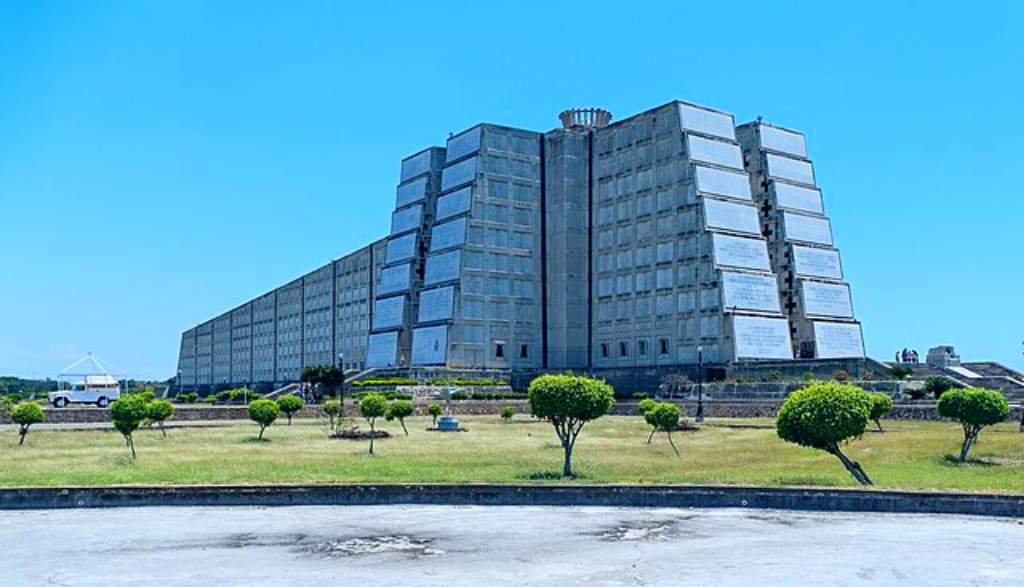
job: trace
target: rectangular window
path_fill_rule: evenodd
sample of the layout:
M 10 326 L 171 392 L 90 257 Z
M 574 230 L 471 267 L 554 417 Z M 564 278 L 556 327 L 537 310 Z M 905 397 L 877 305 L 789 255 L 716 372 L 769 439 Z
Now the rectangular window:
M 659 354 L 665 355 L 669 354 L 669 344 L 667 339 L 661 338 L 663 339 L 659 339 Z
M 497 342 L 499 343 L 495 343 L 495 358 L 504 358 L 504 343 Z
M 528 345 L 524 344 L 520 346 L 520 358 L 524 358 L 525 359 L 529 357 L 528 349 Z
M 619 357 L 628 357 L 628 343 L 624 341 L 619 341 Z
M 641 340 L 638 343 L 638 354 L 642 356 L 647 356 L 647 341 Z
M 608 358 L 609 356 L 609 347 L 608 343 L 601 343 L 600 348 L 600 353 L 602 358 Z

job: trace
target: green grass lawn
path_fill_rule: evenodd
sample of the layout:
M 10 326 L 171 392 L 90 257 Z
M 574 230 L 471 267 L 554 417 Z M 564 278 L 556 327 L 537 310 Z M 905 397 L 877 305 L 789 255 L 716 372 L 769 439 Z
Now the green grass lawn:
M 551 425 L 521 415 L 506 425 L 496 416 L 460 417 L 469 432 L 448 434 L 426 431 L 430 418 L 409 419 L 410 436 L 403 436 L 397 422 L 384 425 L 395 437 L 376 441 L 376 456 L 366 454 L 367 442 L 328 439 L 324 423 L 275 424 L 267 432 L 267 442 L 256 442 L 256 425 L 171 429 L 166 440 L 154 429 L 136 433 L 137 461 L 133 462 L 121 436 L 115 431 L 33 430 L 20 448 L 14 431 L 0 433 L 0 486 L 36 486 L 142 484 L 202 484 L 373 482 L 452 482 L 543 483 L 558 482 L 562 454 Z M 778 440 L 771 420 L 712 420 L 699 430 L 673 434 L 682 457 L 676 457 L 661 433 L 647 446 L 648 427 L 637 417 L 607 417 L 587 425 L 576 447 L 575 464 L 579 483 L 661 483 L 855 487 L 855 483 L 835 457 Z M 1011 422 L 984 430 L 971 455 L 974 461 L 962 466 L 946 458 L 958 451 L 962 432 L 956 424 L 902 421 L 888 422 L 885 434 L 870 432 L 847 446 L 848 453 L 861 463 L 879 488 L 901 489 L 1024 492 L 1024 437 Z

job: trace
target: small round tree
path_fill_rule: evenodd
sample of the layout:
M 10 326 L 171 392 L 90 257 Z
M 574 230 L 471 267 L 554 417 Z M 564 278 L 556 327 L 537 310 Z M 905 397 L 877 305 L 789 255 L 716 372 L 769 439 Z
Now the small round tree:
M 114 426 L 124 437 L 134 459 L 137 457 L 135 452 L 133 434 L 147 417 L 147 402 L 144 396 L 140 394 L 124 396 L 112 403 L 109 412 Z
M 535 417 L 548 420 L 553 426 L 564 450 L 563 477 L 572 477 L 572 452 L 577 439 L 584 425 L 608 413 L 615 403 L 613 388 L 604 381 L 576 375 L 543 375 L 531 381 L 528 391 L 531 412 Z
M 336 434 L 339 425 L 341 413 L 342 413 L 341 402 L 337 400 L 329 400 L 323 404 L 323 409 L 329 420 L 329 426 L 330 434 Z
M 883 428 L 880 422 L 881 418 L 887 415 L 892 411 L 893 405 L 893 401 L 890 395 L 880 392 L 871 392 L 869 396 L 871 403 L 869 418 L 876 424 L 877 432 L 884 432 Z
M 661 402 L 656 404 L 643 414 L 645 420 L 653 429 L 648 439 L 648 444 L 650 444 L 656 431 L 662 431 L 666 432 L 670 445 L 677 456 L 679 456 L 679 452 L 672 439 L 672 432 L 677 428 L 681 414 L 680 409 L 673 404 L 666 402 Z
M 649 398 L 645 398 L 637 404 L 637 411 L 642 417 L 655 406 L 658 404 L 654 399 Z
M 404 418 L 411 417 L 414 413 L 414 406 L 412 402 L 408 400 L 395 400 L 388 405 L 385 411 L 385 417 L 387 421 L 399 420 L 405 434 L 408 435 L 408 430 L 404 422 Z
M 388 404 L 387 400 L 381 393 L 371 392 L 364 395 L 359 401 L 360 414 L 366 419 L 370 426 L 370 437 L 369 454 L 374 454 L 374 440 L 376 435 L 375 426 L 376 419 L 386 415 Z
M 777 435 L 783 439 L 800 445 L 822 450 L 837 457 L 856 480 L 864 485 L 872 485 L 871 481 L 860 465 L 847 457 L 840 448 L 841 444 L 862 435 L 866 429 L 871 407 L 871 400 L 867 393 L 860 388 L 853 385 L 834 382 L 817 382 L 790 394 L 780 407 L 777 417 Z
M 439 404 L 433 403 L 428 406 L 427 411 L 429 415 L 431 415 L 433 420 L 432 425 L 433 429 L 437 427 L 437 418 L 443 414 L 443 408 Z
M 16 403 L 11 409 L 10 414 L 11 420 L 19 426 L 19 446 L 23 444 L 30 427 L 34 424 L 43 422 L 44 418 L 44 413 L 40 406 L 34 402 Z
M 280 416 L 280 410 L 278 406 L 274 401 L 265 399 L 258 399 L 250 403 L 248 407 L 249 418 L 258 424 L 260 428 L 258 439 L 263 440 L 265 429 L 273 423 Z
M 289 394 L 281 397 L 276 400 L 277 405 L 280 411 L 286 415 L 288 425 L 291 425 L 293 415 L 302 409 L 305 405 L 303 399 L 297 396 Z
M 1006 420 L 1009 415 L 1009 406 L 1005 397 L 999 391 L 976 388 L 965 388 L 946 391 L 939 399 L 938 410 L 941 416 L 955 420 L 961 424 L 964 434 L 964 438 L 959 458 L 960 463 L 965 462 L 970 448 L 976 441 L 983 428 Z
M 147 404 L 147 418 L 149 421 L 157 424 L 164 438 L 167 436 L 165 425 L 165 421 L 169 419 L 173 416 L 175 409 L 174 405 L 170 401 L 164 400 L 153 400 Z
M 509 405 L 502 408 L 500 415 L 505 424 L 511 422 L 517 412 L 514 406 Z

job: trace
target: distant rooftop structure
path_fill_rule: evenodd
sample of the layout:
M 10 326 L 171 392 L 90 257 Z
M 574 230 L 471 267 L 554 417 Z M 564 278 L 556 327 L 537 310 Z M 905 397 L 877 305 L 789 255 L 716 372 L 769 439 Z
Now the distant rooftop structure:
M 604 128 L 611 122 L 612 118 L 611 112 L 598 108 L 587 108 L 585 109 L 571 109 L 563 111 L 559 114 L 559 118 L 562 123 L 563 128 L 573 130 L 581 130 L 595 128 Z

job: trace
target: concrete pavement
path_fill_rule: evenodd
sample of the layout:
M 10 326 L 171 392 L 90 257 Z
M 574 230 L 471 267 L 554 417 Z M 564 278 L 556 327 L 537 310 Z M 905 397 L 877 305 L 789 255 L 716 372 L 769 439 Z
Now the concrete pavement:
M 168 508 L 0 511 L 0 583 L 7 585 L 265 585 L 288 584 L 321 585 L 351 583 L 374 585 L 629 585 L 1021 585 L 1018 555 L 1024 551 L 1024 526 L 1017 520 L 952 516 L 785 512 L 775 510 L 405 506 Z

